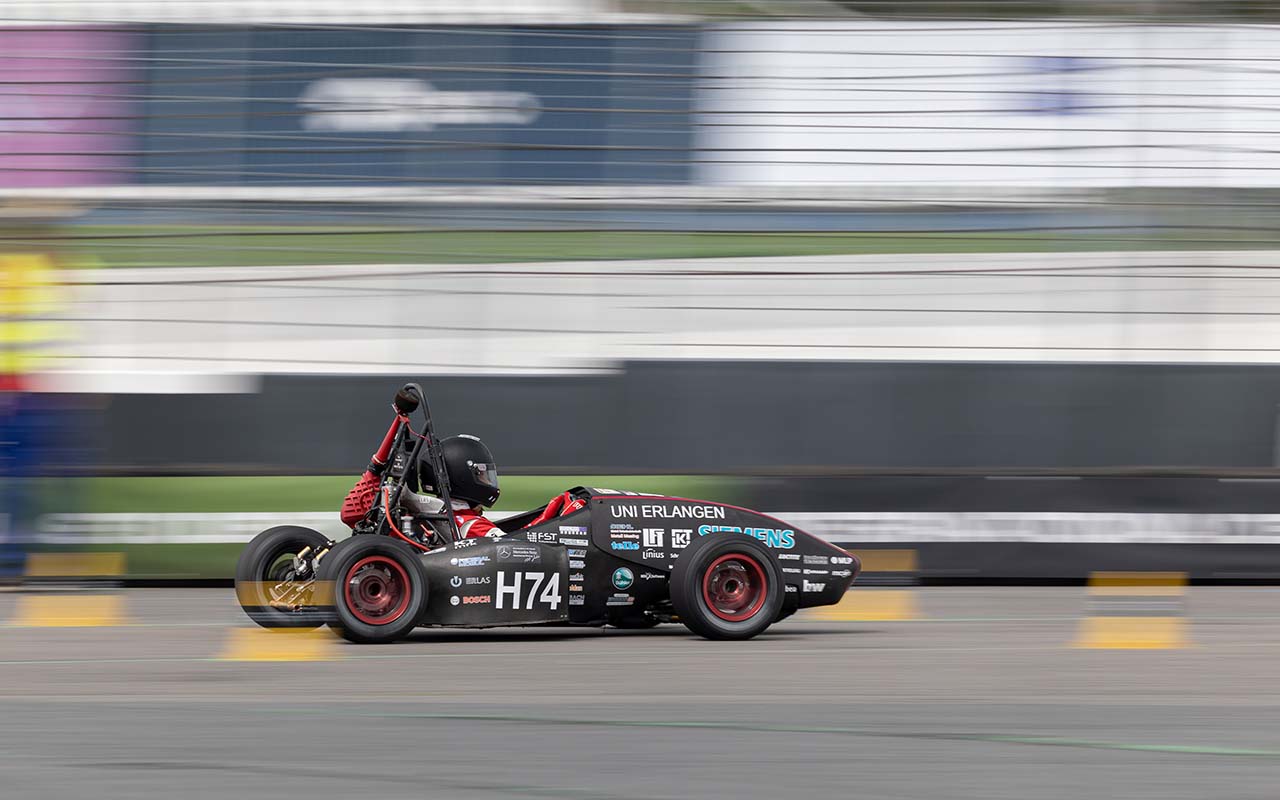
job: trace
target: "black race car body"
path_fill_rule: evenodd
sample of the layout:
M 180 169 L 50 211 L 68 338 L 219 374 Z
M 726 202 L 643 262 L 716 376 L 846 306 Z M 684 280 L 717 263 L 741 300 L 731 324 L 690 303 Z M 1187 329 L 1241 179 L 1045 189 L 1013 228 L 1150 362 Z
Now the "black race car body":
M 394 398 L 395 417 L 366 469 L 342 503 L 341 519 L 353 529 L 350 537 L 336 542 L 314 530 L 284 524 L 262 532 L 243 551 L 235 569 L 238 600 L 251 619 L 265 627 L 307 628 L 326 624 L 351 642 L 391 642 L 422 626 L 480 627 L 547 624 L 645 627 L 675 621 L 710 639 L 748 639 L 799 609 L 837 603 L 860 571 L 858 558 L 775 518 L 725 503 L 582 487 L 570 490 L 555 503 L 500 521 L 495 537 L 465 538 L 453 510 L 449 477 L 421 386 L 407 383 Z M 412 427 L 410 415 L 421 407 L 424 419 L 421 433 Z M 421 475 L 433 475 L 427 497 Z
M 803 608 L 838 603 L 860 570 L 858 558 L 773 517 L 724 503 L 578 487 L 570 493 L 589 500 L 586 508 L 529 528 L 514 529 L 500 537 L 464 539 L 420 555 L 431 588 L 426 612 L 418 625 L 497 626 L 554 623 L 593 625 L 650 619 L 664 622 L 672 616 L 669 581 L 680 553 L 701 537 L 727 533 L 745 534 L 761 541 L 777 561 L 785 589 L 779 619 Z M 499 524 L 508 529 L 537 514 L 537 509 Z

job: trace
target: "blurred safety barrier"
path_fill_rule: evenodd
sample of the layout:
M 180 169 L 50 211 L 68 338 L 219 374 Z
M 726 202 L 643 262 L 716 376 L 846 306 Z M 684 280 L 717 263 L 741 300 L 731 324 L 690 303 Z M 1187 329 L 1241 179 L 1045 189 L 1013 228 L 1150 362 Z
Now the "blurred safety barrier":
M 339 657 L 336 650 L 336 637 L 324 627 L 318 630 L 294 629 L 234 628 L 217 659 L 225 661 L 252 662 L 295 662 L 332 660 Z
M 810 619 L 832 621 L 895 621 L 921 619 L 915 588 L 918 584 L 918 558 L 916 550 L 904 549 L 848 550 L 862 562 L 862 571 L 852 587 L 838 604 L 812 610 L 809 614 Z
M 29 627 L 102 627 L 128 624 L 124 598 L 118 591 L 120 578 L 126 574 L 126 559 L 124 553 L 107 552 L 103 553 L 33 553 L 28 555 L 24 572 L 26 591 L 18 600 L 11 625 Z
M 1186 574 L 1181 572 L 1097 572 L 1090 575 L 1087 615 L 1082 623 L 1073 646 L 1094 649 L 1178 649 L 1191 645 L 1186 631 L 1185 604 Z

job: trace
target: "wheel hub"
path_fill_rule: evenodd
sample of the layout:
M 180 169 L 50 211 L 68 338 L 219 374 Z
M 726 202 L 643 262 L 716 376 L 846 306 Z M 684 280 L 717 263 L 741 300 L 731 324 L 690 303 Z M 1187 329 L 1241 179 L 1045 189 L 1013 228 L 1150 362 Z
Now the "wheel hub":
M 744 554 L 728 554 L 718 558 L 705 570 L 703 582 L 703 597 L 709 610 L 720 619 L 730 622 L 741 622 L 751 618 L 763 607 L 767 593 L 767 583 L 763 568 L 754 557 Z
M 387 625 L 402 616 L 408 605 L 410 594 L 410 587 L 408 575 L 399 563 L 386 556 L 370 556 L 359 561 L 348 570 L 344 584 L 344 591 L 347 607 L 358 620 L 370 625 Z

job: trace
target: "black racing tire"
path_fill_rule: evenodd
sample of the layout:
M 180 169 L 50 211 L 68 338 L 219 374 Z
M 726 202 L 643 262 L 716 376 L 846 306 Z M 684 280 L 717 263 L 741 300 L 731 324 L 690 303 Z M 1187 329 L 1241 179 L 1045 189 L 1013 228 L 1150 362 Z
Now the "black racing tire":
M 712 640 L 734 640 L 749 639 L 763 632 L 778 617 L 783 602 L 785 587 L 777 561 L 765 545 L 754 537 L 739 533 L 724 532 L 705 535 L 687 547 L 676 561 L 671 580 L 671 601 L 679 620 L 692 632 Z
M 364 533 L 337 544 L 321 562 L 320 579 L 332 589 L 332 607 L 328 624 L 339 635 L 351 642 L 363 644 L 393 643 L 414 629 L 426 610 L 429 593 L 428 578 L 418 553 L 408 545 L 387 536 Z
M 293 610 L 272 606 L 271 589 L 291 579 L 291 558 L 310 546 L 315 553 L 324 550 L 329 544 L 329 539 L 319 531 L 299 526 L 277 526 L 264 531 L 254 537 L 241 553 L 236 566 L 235 577 L 237 598 L 242 608 L 255 623 L 266 628 L 314 629 L 324 624 L 325 617 L 323 612 L 312 606 L 306 606 Z

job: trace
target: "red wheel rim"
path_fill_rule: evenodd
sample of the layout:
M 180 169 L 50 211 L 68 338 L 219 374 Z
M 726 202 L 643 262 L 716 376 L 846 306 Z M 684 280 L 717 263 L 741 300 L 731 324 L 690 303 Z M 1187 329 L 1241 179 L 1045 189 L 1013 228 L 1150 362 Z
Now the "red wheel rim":
M 369 625 L 386 625 L 400 618 L 408 607 L 411 590 L 409 576 L 403 567 L 394 559 L 386 556 L 374 555 L 360 560 L 347 572 L 344 582 L 344 594 L 347 607 L 358 620 Z
M 749 619 L 759 612 L 764 605 L 767 594 L 767 580 L 763 568 L 755 558 L 742 554 L 727 554 L 716 559 L 704 572 L 702 592 L 707 608 L 720 619 L 729 622 L 741 622 Z

